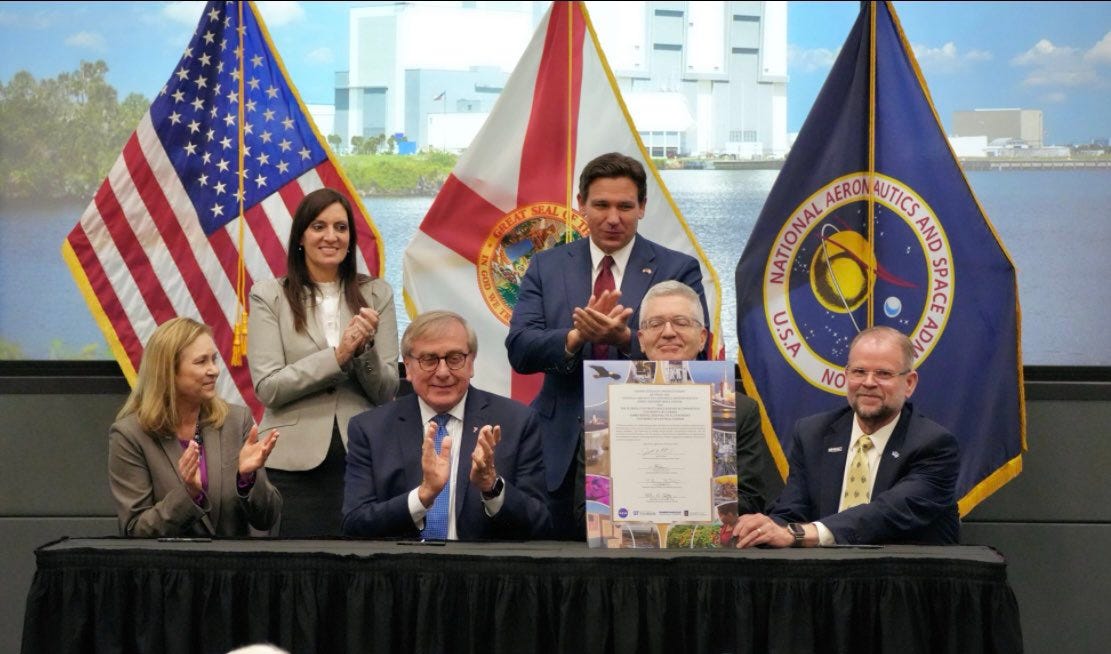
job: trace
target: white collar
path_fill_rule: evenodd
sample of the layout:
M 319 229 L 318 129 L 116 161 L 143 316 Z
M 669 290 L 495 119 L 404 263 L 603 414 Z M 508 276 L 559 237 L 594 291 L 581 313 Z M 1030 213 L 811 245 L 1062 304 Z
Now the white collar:
M 634 235 L 633 239 L 623 247 L 610 254 L 617 268 L 615 275 L 621 273 L 625 270 L 637 237 Z M 592 267 L 592 271 L 597 271 L 600 265 L 602 260 L 606 255 L 592 240 L 589 240 L 589 247 L 591 255 Z

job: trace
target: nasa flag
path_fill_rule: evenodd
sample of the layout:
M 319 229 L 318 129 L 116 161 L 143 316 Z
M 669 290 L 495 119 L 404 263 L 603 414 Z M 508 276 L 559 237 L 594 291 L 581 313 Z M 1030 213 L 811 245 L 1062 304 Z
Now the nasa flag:
M 1020 472 L 1026 446 L 1018 296 L 1014 264 L 973 193 L 949 145 L 912 52 L 890 3 L 866 1 L 771 191 L 736 269 L 738 356 L 745 387 L 763 406 L 765 435 L 782 474 L 786 473 L 786 451 L 795 421 L 806 415 L 845 406 L 845 366 L 850 342 L 859 331 L 871 325 L 888 325 L 910 336 L 920 378 L 912 400 L 919 411 L 950 429 L 959 440 L 961 467 L 956 491 L 962 516 Z

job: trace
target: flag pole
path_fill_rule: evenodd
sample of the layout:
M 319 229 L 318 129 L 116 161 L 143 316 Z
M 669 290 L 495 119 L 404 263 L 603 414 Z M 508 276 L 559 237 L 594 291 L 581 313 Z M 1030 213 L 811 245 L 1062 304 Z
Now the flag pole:
M 875 283 L 874 274 L 877 264 L 877 258 L 875 250 L 875 129 L 876 107 L 876 1 L 872 0 L 869 4 L 869 74 L 867 172 L 867 242 L 869 246 L 869 257 L 865 271 L 866 289 L 866 327 L 874 326 L 874 298 Z
M 244 237 L 245 227 L 245 168 L 244 164 L 245 154 L 245 134 L 244 125 L 245 117 L 244 88 L 245 84 L 244 43 L 246 32 L 244 25 L 243 0 L 237 3 L 238 20 L 237 60 L 238 77 L 237 91 L 238 189 L 238 247 L 236 288 L 237 302 L 237 317 L 233 330 L 233 338 L 230 365 L 239 366 L 243 364 L 247 345 L 247 309 L 246 305 Z
M 574 51 L 573 32 L 574 12 L 577 2 L 566 2 L 568 8 L 567 37 L 568 50 L 567 55 L 567 79 L 566 162 L 567 175 L 566 184 L 566 207 L 568 212 L 565 222 L 565 231 L 564 242 L 569 243 L 572 239 L 572 220 L 571 213 L 572 209 L 574 164 L 572 136 L 573 98 Z

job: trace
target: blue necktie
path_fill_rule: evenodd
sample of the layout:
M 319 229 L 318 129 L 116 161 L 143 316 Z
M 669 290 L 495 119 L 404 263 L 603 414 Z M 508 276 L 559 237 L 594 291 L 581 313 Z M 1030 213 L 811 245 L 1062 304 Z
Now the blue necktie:
M 443 540 L 447 538 L 448 532 L 448 513 L 450 509 L 450 473 L 448 481 L 435 499 L 433 504 L 428 510 L 425 516 L 425 526 L 421 533 L 423 539 L 430 539 Z M 432 419 L 437 425 L 437 431 L 434 439 L 435 451 L 440 452 L 443 440 L 447 433 L 447 424 L 451 417 L 449 414 L 439 414 Z

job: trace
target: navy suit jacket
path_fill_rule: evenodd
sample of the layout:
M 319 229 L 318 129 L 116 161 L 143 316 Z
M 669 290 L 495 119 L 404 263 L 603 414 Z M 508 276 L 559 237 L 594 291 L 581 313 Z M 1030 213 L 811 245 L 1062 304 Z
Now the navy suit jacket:
M 767 514 L 779 523 L 820 521 L 832 532 L 838 544 L 956 544 L 959 539 L 959 522 L 955 494 L 959 466 L 958 445 L 954 436 L 945 428 L 915 412 L 909 403 L 904 406 L 894 430 L 881 456 L 870 502 L 838 513 L 845 463 L 848 453 L 854 414 L 850 407 L 801 419 L 796 425 L 788 458 L 789 474 L 784 490 Z
M 566 335 L 572 328 L 572 310 L 577 307 L 585 307 L 592 292 L 592 266 L 588 238 L 536 253 L 519 287 L 519 294 L 505 343 L 512 368 L 520 374 L 545 373 L 542 390 L 531 404 L 543 421 L 543 449 L 548 488 L 553 491 L 560 486 L 573 460 L 582 427 L 583 397 L 582 361 L 592 359 L 592 344 L 588 343 L 572 357 L 565 356 Z M 639 319 L 639 304 L 650 286 L 665 280 L 677 280 L 690 286 L 702 299 L 704 324 L 709 324 L 700 266 L 693 257 L 661 246 L 637 235 L 622 279 L 620 304 L 635 309 L 628 323 L 633 332 L 628 358 L 618 354 L 616 348 L 609 348 L 609 358 L 643 359 L 635 334 Z
M 455 496 L 456 533 L 460 540 L 545 538 L 552 526 L 546 498 L 538 419 L 533 411 L 520 403 L 471 386 L 464 405 L 464 421 L 458 465 Z M 342 527 L 344 535 L 374 537 L 420 537 L 408 508 L 408 496 L 422 481 L 421 455 L 425 425 L 422 421 L 417 396 L 410 394 L 354 417 L 349 424 Z M 470 483 L 471 455 L 476 445 L 479 430 L 486 424 L 501 426 L 501 439 L 495 450 L 495 467 L 505 483 L 503 505 L 494 518 L 486 515 L 479 489 Z

